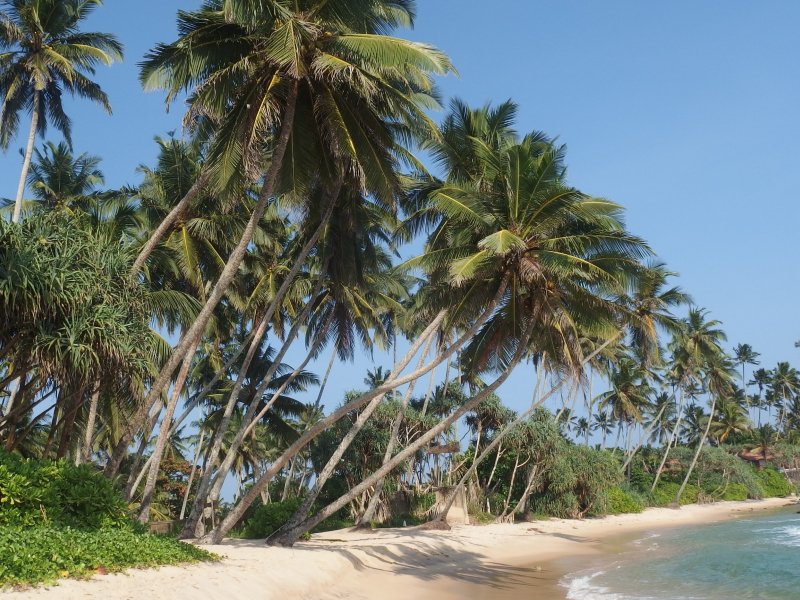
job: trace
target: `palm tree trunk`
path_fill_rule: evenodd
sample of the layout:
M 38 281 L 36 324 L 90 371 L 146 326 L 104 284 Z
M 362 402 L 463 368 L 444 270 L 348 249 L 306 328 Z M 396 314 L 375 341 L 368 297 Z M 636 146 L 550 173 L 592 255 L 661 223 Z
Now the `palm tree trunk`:
M 151 461 L 149 456 L 141 470 L 139 469 L 143 455 L 152 437 L 155 426 L 166 403 L 163 394 L 155 410 L 151 411 L 146 424 L 142 432 L 141 439 L 132 463 L 128 479 L 123 494 L 127 501 L 131 501 L 135 492 L 138 488 L 144 475 L 148 472 Z
M 403 420 L 405 416 L 406 410 L 417 380 L 410 382 L 404 395 L 400 409 L 393 422 L 389 440 L 385 451 L 382 464 L 389 461 L 398 442 L 399 432 Z M 377 510 L 383 487 L 384 479 L 380 479 L 375 486 L 375 490 L 363 515 L 358 524 L 360 526 L 369 526 Z M 418 368 L 423 364 L 435 336 L 432 334 L 421 354 L 417 367 Z M 335 464 L 331 465 L 333 470 L 346 449 L 345 447 L 340 454 L 338 451 L 334 455 L 339 454 Z M 301 513 L 300 517 L 305 518 L 306 513 Z M 356 433 L 363 427 L 363 423 Z M 367 419 L 363 419 L 365 424 Z
M 259 421 L 310 360 L 323 340 L 332 321 L 333 313 L 314 342 L 305 359 L 284 382 L 261 411 L 256 414 L 262 397 L 272 378 L 279 367 L 283 358 L 295 339 L 301 325 L 305 323 L 312 308 L 312 303 L 308 302 L 288 333 L 286 340 L 275 357 L 254 394 L 243 419 L 241 428 L 234 438 L 215 476 L 213 476 L 213 469 L 208 469 L 201 479 L 190 517 L 184 525 L 183 535 L 187 537 L 198 534 L 200 530 L 200 518 L 207 494 L 211 498 L 218 497 L 225 479 L 236 458 L 237 451 Z M 209 457 L 210 464 L 215 464 L 218 459 L 224 437 L 228 429 L 228 422 L 224 427 L 220 425 L 217 430 Z M 312 298 L 318 294 L 322 284 L 321 278 L 312 294 Z M 229 406 L 233 407 L 229 400 Z
M 28 171 L 30 166 L 38 124 L 41 98 L 41 91 L 35 89 L 33 97 L 31 124 L 20 176 L 18 186 L 12 218 L 12 223 L 18 223 L 20 220 L 22 203 Z
M 194 322 L 173 350 L 168 360 L 153 383 L 136 418 L 132 420 L 121 441 L 108 464 L 105 471 L 107 477 L 114 476 L 136 430 L 140 427 L 149 409 L 156 401 L 162 390 L 167 387 L 174 371 L 186 355 L 194 351 L 197 341 L 202 335 L 215 309 L 235 277 L 255 231 L 273 194 L 290 136 L 294 119 L 299 82 L 294 82 L 291 87 L 284 112 L 281 126 L 272 155 L 272 161 L 266 173 L 258 200 L 237 244 L 228 259 L 206 302 Z M 298 257 L 298 262 L 304 262 L 305 257 Z M 288 290 L 287 280 L 283 283 Z
M 292 546 L 304 532 L 311 529 L 349 503 L 360 494 L 374 485 L 404 461 L 426 445 L 448 428 L 454 422 L 473 410 L 487 397 L 500 387 L 525 355 L 535 323 L 532 319 L 526 328 L 515 353 L 508 365 L 498 378 L 462 406 L 399 452 L 389 461 L 360 483 L 352 488 L 338 499 L 292 530 L 279 537 L 270 538 L 271 544 Z M 240 517 L 233 512 L 208 536 L 211 541 L 218 543 Z
M 96 383 L 90 402 L 89 413 L 85 427 L 83 447 L 80 452 L 76 453 L 76 465 L 89 461 L 91 456 L 92 443 L 100 394 L 100 383 L 99 379 Z
M 129 281 L 134 281 L 149 256 L 177 219 L 184 214 L 189 204 L 198 194 L 203 187 L 208 182 L 209 174 L 204 169 L 199 175 L 194 183 L 184 196 L 165 217 L 141 249 L 134 262 L 129 273 Z
M 628 466 L 635 455 L 650 435 L 665 411 L 668 405 L 666 402 L 664 405 L 656 416 L 652 424 L 644 432 L 639 442 L 632 452 L 630 452 L 623 465 L 622 469 L 625 470 Z
M 525 419 L 532 414 L 535 409 L 541 406 L 566 383 L 567 378 L 561 378 L 559 382 L 541 397 L 536 398 L 536 393 L 529 408 L 503 427 L 475 461 L 454 487 L 444 504 L 443 509 L 440 513 L 438 519 L 446 522 L 446 517 L 455 500 L 459 488 L 463 486 L 483 459 L 500 444 L 504 437 Z M 587 357 L 582 360 L 581 366 L 585 365 L 612 343 L 618 339 L 622 333 L 622 332 L 610 338 L 595 350 Z
M 661 462 L 656 472 L 653 483 L 651 487 L 651 493 L 655 490 L 659 480 L 660 476 L 668 457 L 672 445 L 677 441 L 677 437 L 681 421 L 683 416 L 684 402 L 684 391 L 681 387 L 679 399 L 679 407 L 676 422 L 668 442 Z
M 699 442 L 688 471 L 677 494 L 675 501 L 677 505 L 680 505 L 680 500 L 698 460 L 700 454 L 707 437 L 714 417 L 717 397 L 714 393 L 707 425 Z
M 183 386 L 194 358 L 194 354 L 186 354 L 176 380 L 162 420 L 152 457 L 147 479 L 144 487 L 138 520 L 142 523 L 148 523 L 149 515 L 159 471 L 162 457 L 170 436 L 170 429 L 175 410 L 180 397 Z
M 205 429 L 201 427 L 199 440 L 197 446 L 193 460 L 191 469 L 183 499 L 179 520 L 183 520 L 184 518 L 191 487 L 197 468 L 197 464 L 202 447 L 205 434 Z
M 468 340 L 472 337 L 493 313 L 500 302 L 508 286 L 509 278 L 505 277 L 501 282 L 493 298 L 484 309 L 481 315 L 464 334 L 424 367 L 394 380 L 364 394 L 333 411 L 330 415 L 319 421 L 297 440 L 274 461 L 270 467 L 248 492 L 233 508 L 221 525 L 226 525 L 220 529 L 223 533 L 219 535 L 220 539 L 243 516 L 244 512 L 258 496 L 260 492 L 285 465 L 295 455 L 327 428 L 351 412 L 360 408 L 376 397 L 424 375 L 450 357 Z M 446 315 L 444 309 L 435 317 L 409 351 L 405 358 L 400 361 L 404 368 L 413 357 L 429 334 L 439 325 Z

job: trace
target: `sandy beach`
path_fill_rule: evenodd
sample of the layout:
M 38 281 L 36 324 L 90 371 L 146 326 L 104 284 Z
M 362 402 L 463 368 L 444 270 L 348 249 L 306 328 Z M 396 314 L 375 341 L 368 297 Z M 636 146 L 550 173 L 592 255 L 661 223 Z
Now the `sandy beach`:
M 407 598 L 444 600 L 457 599 L 565 598 L 565 590 L 558 585 L 565 559 L 573 566 L 609 551 L 609 543 L 640 532 L 730 519 L 791 504 L 793 499 L 766 500 L 683 506 L 680 510 L 661 508 L 631 514 L 579 521 L 555 519 L 510 525 L 456 526 L 450 531 L 426 531 L 413 528 L 371 531 L 343 530 L 315 535 L 311 541 L 303 542 L 290 549 L 266 547 L 261 540 L 231 540 L 208 549 L 225 557 L 220 563 L 130 571 L 125 573 L 99 576 L 86 581 L 64 580 L 55 586 L 3 593 L 3 598 L 48 598 L 52 600 L 169 598 L 174 600 L 229 599 L 367 599 L 398 600 Z

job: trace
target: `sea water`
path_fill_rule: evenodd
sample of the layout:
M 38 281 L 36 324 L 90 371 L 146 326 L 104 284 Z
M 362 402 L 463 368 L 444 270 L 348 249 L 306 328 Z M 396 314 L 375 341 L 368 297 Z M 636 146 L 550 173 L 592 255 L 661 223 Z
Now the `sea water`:
M 615 557 L 613 562 L 565 577 L 561 583 L 567 590 L 567 598 L 574 600 L 783 600 L 800 599 L 800 517 L 796 507 L 765 516 L 759 516 L 714 524 L 686 527 L 649 534 L 635 541 L 629 550 Z

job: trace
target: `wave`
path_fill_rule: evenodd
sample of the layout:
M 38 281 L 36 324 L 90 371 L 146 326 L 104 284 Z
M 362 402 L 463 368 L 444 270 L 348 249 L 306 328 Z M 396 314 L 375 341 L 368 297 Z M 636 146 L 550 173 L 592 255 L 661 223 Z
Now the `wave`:
M 783 537 L 777 537 L 776 542 L 781 545 L 793 547 L 800 547 L 800 526 L 790 526 L 788 527 L 784 527 L 776 531 L 775 533 Z

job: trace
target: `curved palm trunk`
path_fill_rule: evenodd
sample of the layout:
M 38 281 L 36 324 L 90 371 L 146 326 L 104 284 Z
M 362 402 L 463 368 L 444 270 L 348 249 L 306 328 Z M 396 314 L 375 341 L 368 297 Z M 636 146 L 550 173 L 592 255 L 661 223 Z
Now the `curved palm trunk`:
M 458 491 L 468 480 L 477 469 L 482 460 L 498 446 L 506 435 L 533 413 L 535 409 L 541 406 L 563 386 L 567 380 L 563 378 L 543 396 L 537 398 L 536 389 L 530 407 L 501 429 L 494 438 L 454 487 L 445 502 L 438 518 L 442 522 L 446 521 L 447 515 L 457 496 Z M 623 331 L 610 338 L 581 361 L 580 368 L 586 364 L 622 335 Z M 577 389 L 580 378 L 576 377 L 573 389 Z
M 164 451 L 169 440 L 170 429 L 175 410 L 180 397 L 184 382 L 188 376 L 189 370 L 194 358 L 194 354 L 187 354 L 184 359 L 173 388 L 159 431 L 143 493 L 138 520 L 142 523 L 148 522 L 152 502 L 161 461 Z
M 349 503 L 359 495 L 374 485 L 403 462 L 437 437 L 454 422 L 477 407 L 484 399 L 500 387 L 524 356 L 534 327 L 532 320 L 524 332 L 517 351 L 507 367 L 498 378 L 462 406 L 402 450 L 375 472 L 338 499 L 292 530 L 285 533 L 276 543 L 291 546 L 305 533 Z M 217 544 L 236 522 L 227 517 L 209 537 Z
M 680 500 L 698 460 L 698 459 L 708 435 L 715 413 L 717 397 L 714 393 L 708 421 L 708 422 L 699 443 L 688 471 L 677 494 L 675 502 L 680 506 Z
M 373 398 L 359 415 L 330 457 L 321 471 L 317 476 L 313 486 L 305 496 L 300 506 L 285 524 L 270 537 L 270 543 L 273 538 L 279 543 L 284 533 L 290 531 L 304 521 L 323 488 L 332 475 L 344 454 L 385 396 L 385 392 Z M 421 355 L 417 368 L 422 364 L 433 340 L 435 330 L 431 329 L 427 334 L 425 340 L 425 347 Z M 396 377 L 405 365 L 395 367 L 389 375 L 387 381 L 391 380 Z M 410 395 L 407 390 L 403 403 L 404 408 Z M 413 391 L 414 380 L 409 385 L 409 390 Z M 377 488 L 373 497 L 380 497 Z M 403 408 L 398 415 L 402 420 Z M 391 446 L 391 437 L 387 449 Z
M 337 409 L 313 426 L 287 449 L 254 484 L 233 508 L 221 525 L 225 525 L 218 537 L 221 538 L 226 533 L 240 520 L 247 509 L 276 474 L 280 472 L 290 459 L 296 455 L 325 429 L 352 411 L 360 408 L 377 396 L 414 380 L 428 373 L 439 364 L 448 359 L 469 339 L 470 339 L 494 312 L 508 287 L 509 277 L 504 277 L 494 297 L 485 308 L 483 313 L 463 335 L 424 367 L 362 395 Z M 444 318 L 446 311 L 441 311 L 422 333 L 422 338 L 426 338 L 430 331 L 436 328 Z M 418 340 L 412 349 L 413 353 L 407 355 L 404 364 L 407 365 L 419 349 L 423 340 Z
M 176 220 L 184 214 L 189 204 L 198 194 L 209 179 L 209 174 L 204 170 L 198 177 L 195 182 L 183 197 L 164 218 L 156 229 L 150 236 L 148 240 L 141 249 L 134 262 L 129 273 L 129 281 L 134 281 L 149 256 L 164 236 L 170 229 Z
M 127 501 L 131 501 L 143 478 L 147 474 L 151 461 L 149 456 L 144 465 L 140 468 L 141 461 L 144 453 L 152 437 L 155 426 L 162 411 L 166 404 L 165 399 L 162 393 L 162 397 L 152 411 L 142 432 L 141 439 L 133 460 L 128 479 L 123 494 Z
M 390 437 L 383 458 L 382 465 L 390 460 L 393 453 L 398 442 L 400 427 L 405 416 L 408 404 L 412 394 L 417 380 L 410 382 L 403 398 L 401 407 L 393 422 Z M 374 492 L 364 513 L 359 521 L 358 525 L 363 526 L 369 526 L 377 510 L 383 488 L 384 478 L 376 483 Z M 435 336 L 432 334 L 421 354 L 417 367 L 418 368 L 423 364 Z
M 664 405 L 656 416 L 652 424 L 644 431 L 640 440 L 634 449 L 630 452 L 623 465 L 622 469 L 625 471 L 635 455 L 650 435 L 665 411 L 668 405 L 666 402 Z
M 116 473 L 136 430 L 140 428 L 149 409 L 156 401 L 162 390 L 167 387 L 174 371 L 186 355 L 192 352 L 206 327 L 216 307 L 235 278 L 257 226 L 263 215 L 268 203 L 272 197 L 291 133 L 294 117 L 299 83 L 295 82 L 291 88 L 284 113 L 280 130 L 272 156 L 272 161 L 265 177 L 258 200 L 237 244 L 228 259 L 206 302 L 194 322 L 173 350 L 168 360 L 153 383 L 142 405 L 144 410 L 139 412 L 126 430 L 105 471 L 106 476 L 111 477 Z M 283 285 L 288 289 L 288 278 Z M 297 259 L 303 263 L 305 257 Z
M 655 490 L 658 483 L 665 464 L 668 458 L 669 453 L 672 446 L 676 442 L 679 429 L 683 416 L 684 402 L 685 398 L 683 389 L 681 387 L 679 399 L 679 407 L 678 414 L 675 425 L 669 439 L 659 467 L 656 472 L 653 483 L 651 487 L 651 493 Z
M 12 217 L 12 223 L 18 223 L 20 220 L 22 203 L 28 171 L 30 166 L 37 128 L 40 109 L 41 95 L 40 90 L 34 90 L 31 123 L 24 158 L 16 195 L 14 209 Z
M 183 520 L 184 518 L 191 487 L 197 469 L 197 465 L 202 448 L 205 435 L 205 429 L 201 427 L 198 443 L 193 460 L 191 469 L 183 499 L 179 520 Z
M 328 331 L 333 321 L 334 314 L 331 313 L 313 343 L 305 358 L 284 381 L 261 410 L 256 413 L 260 399 L 263 395 L 270 381 L 269 379 L 265 379 L 257 390 L 253 400 L 244 419 L 244 426 L 234 439 L 219 470 L 213 482 L 210 497 L 214 501 L 218 500 L 226 475 L 233 465 L 238 449 L 247 437 L 252 434 L 256 426 L 260 422 L 291 383 L 297 378 L 313 357 L 326 337 Z M 299 320 L 303 322 L 306 320 L 304 316 Z
M 92 443 L 100 394 L 100 380 L 95 385 L 95 387 L 90 402 L 89 413 L 85 429 L 83 444 L 81 451 L 76 453 L 76 465 L 89 461 L 92 453 Z
M 238 374 L 236 382 L 225 408 L 222 421 L 215 433 L 207 459 L 210 468 L 203 472 L 192 508 L 181 535 L 187 537 L 195 536 L 201 527 L 200 518 L 210 490 L 215 482 L 212 478 L 214 470 L 213 466 L 218 461 L 225 435 L 228 430 L 232 414 L 249 367 L 261 341 L 261 335 L 254 338 L 247 356 Z M 311 310 L 310 302 L 300 314 L 290 330 L 285 341 L 266 372 L 247 409 L 242 428 L 235 437 L 217 473 L 220 490 L 229 469 L 232 465 L 239 447 L 246 437 L 246 425 L 250 423 L 257 408 L 261 396 L 280 365 L 282 360 Z M 262 324 L 266 328 L 267 320 L 263 319 Z
M 269 322 L 263 318 L 256 330 L 237 376 L 234 386 L 230 393 L 219 425 L 211 440 L 211 445 L 207 457 L 207 461 L 211 468 L 204 470 L 201 476 L 197 492 L 187 524 L 192 522 L 194 527 L 199 521 L 199 517 L 205 503 L 205 495 L 208 489 L 213 467 L 216 463 L 236 405 L 240 391 L 250 366 L 261 344 Z M 277 367 L 278 361 L 271 366 Z

